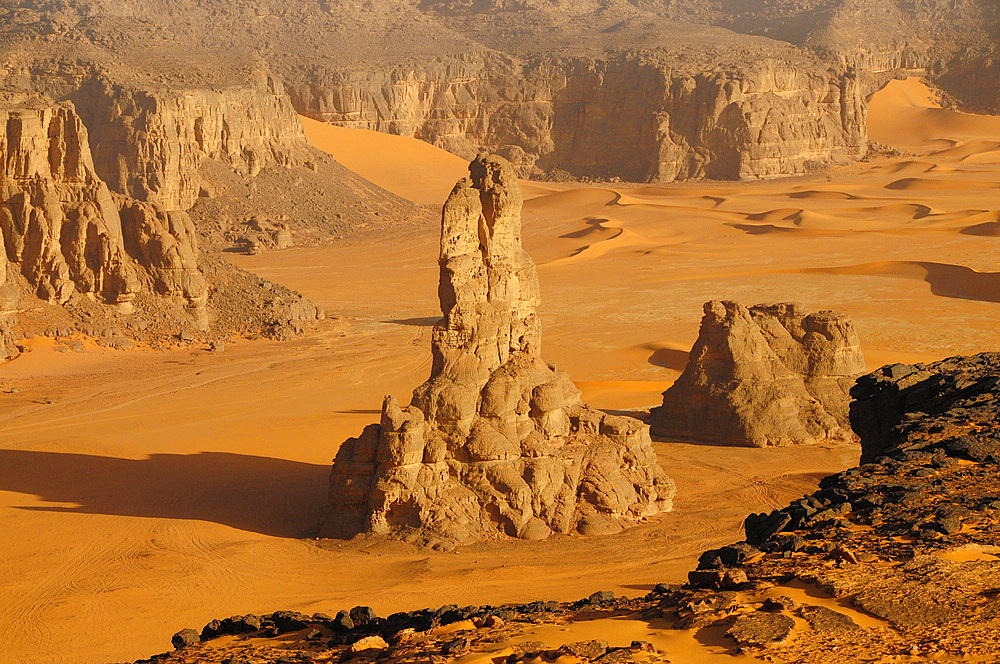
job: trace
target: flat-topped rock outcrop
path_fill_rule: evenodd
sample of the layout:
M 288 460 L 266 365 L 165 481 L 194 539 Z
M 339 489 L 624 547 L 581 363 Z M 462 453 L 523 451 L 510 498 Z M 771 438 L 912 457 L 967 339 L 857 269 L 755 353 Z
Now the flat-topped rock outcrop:
M 410 405 L 403 407 L 392 397 L 385 397 L 381 420 L 340 446 L 331 475 L 331 513 L 325 534 L 346 538 L 361 532 L 393 536 L 432 545 L 449 545 L 505 536 L 539 540 L 555 533 L 610 534 L 670 508 L 675 486 L 658 465 L 646 426 L 633 419 L 603 414 L 582 404 L 580 394 L 567 375 L 541 359 L 538 280 L 534 264 L 521 245 L 521 195 L 513 168 L 502 158 L 480 156 L 470 166 L 471 178 L 459 181 L 442 209 L 439 298 L 444 317 L 432 331 L 432 376 L 414 391 Z
M 680 440 L 691 440 L 757 447 L 778 446 L 827 442 L 852 442 L 856 440 L 848 425 L 849 390 L 865 367 L 857 336 L 847 316 L 829 311 L 808 314 L 793 304 L 759 305 L 749 308 L 729 300 L 706 302 L 699 336 L 684 372 L 664 394 L 663 404 L 652 411 L 652 430 L 659 436 Z

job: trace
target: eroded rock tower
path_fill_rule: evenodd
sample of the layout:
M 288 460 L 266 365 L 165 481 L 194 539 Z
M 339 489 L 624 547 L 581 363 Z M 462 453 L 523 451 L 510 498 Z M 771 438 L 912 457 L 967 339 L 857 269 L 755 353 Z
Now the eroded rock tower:
M 326 534 L 345 538 L 361 532 L 394 536 L 428 545 L 448 546 L 499 536 L 541 539 L 555 533 L 603 534 L 619 531 L 644 517 L 671 509 L 675 486 L 658 465 L 646 426 L 636 420 L 605 414 L 582 405 L 579 392 L 566 374 L 540 359 L 539 283 L 533 262 L 521 245 L 521 196 L 514 169 L 502 157 L 480 156 L 470 164 L 470 178 L 460 180 L 447 200 L 442 213 L 439 296 L 443 318 L 433 330 L 431 377 L 414 391 L 410 405 L 402 408 L 394 397 L 385 397 L 380 423 L 367 426 L 361 435 L 345 442 L 336 456 L 331 477 L 331 514 Z

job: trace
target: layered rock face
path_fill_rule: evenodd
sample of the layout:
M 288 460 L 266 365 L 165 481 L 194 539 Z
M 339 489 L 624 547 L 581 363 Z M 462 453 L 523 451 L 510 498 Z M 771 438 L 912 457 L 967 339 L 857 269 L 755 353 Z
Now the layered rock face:
M 197 268 L 197 241 L 190 221 L 182 211 L 168 214 L 145 203 L 115 198 L 95 172 L 85 126 L 69 104 L 54 104 L 30 95 L 8 95 L 0 101 L 0 161 L 5 167 L 0 174 L 0 225 L 3 251 L 0 257 L 17 269 L 40 299 L 62 304 L 78 293 L 130 310 L 131 302 L 144 287 L 166 295 L 177 296 L 196 309 L 204 304 L 209 286 Z
M 711 301 L 706 303 L 699 336 L 684 372 L 664 394 L 663 405 L 651 411 L 653 433 L 667 438 L 760 447 L 832 442 L 852 442 L 856 439 L 848 427 L 849 390 L 866 367 L 852 324 L 844 315 L 829 311 L 808 314 L 793 304 L 759 305 L 749 308 L 730 301 Z
M 298 294 L 251 276 L 224 262 L 199 253 L 199 233 L 186 210 L 165 208 L 156 192 L 147 191 L 146 201 L 111 191 L 97 172 L 87 128 L 71 102 L 57 102 L 36 93 L 8 93 L 0 97 L 0 251 L 0 360 L 15 355 L 17 338 L 43 333 L 61 337 L 76 332 L 107 338 L 138 338 L 157 343 L 182 331 L 212 336 L 255 333 L 285 339 L 324 315 Z M 164 153 L 150 147 L 150 163 L 159 163 Z M 123 157 L 122 164 L 141 163 Z
M 516 61 L 496 54 L 476 54 L 390 68 L 311 74 L 309 81 L 288 86 L 296 108 L 307 115 L 337 124 L 414 136 L 469 158 L 482 148 L 505 154 L 524 176 L 563 171 L 575 176 L 657 182 L 696 178 L 746 179 L 811 171 L 829 163 L 850 161 L 866 152 L 864 87 L 852 73 L 835 71 L 805 59 L 798 62 L 763 56 L 729 69 L 708 62 L 704 71 L 676 65 L 669 55 L 620 53 L 597 57 L 536 56 Z
M 241 3 L 230 0 L 151 0 L 140 4 L 117 0 L 77 0 L 73 2 L 22 3 L 1 9 L 0 46 L 7 76 L 18 85 L 60 94 L 71 88 L 94 139 L 97 169 L 113 190 L 144 200 L 143 191 L 157 192 L 167 209 L 187 206 L 198 189 L 189 166 L 201 151 L 248 171 L 289 160 L 289 110 L 274 79 L 259 73 L 262 64 L 282 77 L 298 112 L 343 125 L 415 136 L 470 158 L 483 149 L 509 157 L 521 174 L 610 178 L 660 182 L 692 178 L 752 178 L 805 172 L 865 155 L 865 97 L 899 70 L 930 75 L 955 94 L 980 106 L 997 103 L 991 82 L 998 61 L 995 37 L 1000 16 L 993 0 L 807 0 L 740 3 L 729 0 L 622 0 L 595 2 L 424 2 L 303 0 L 293 5 L 275 0 Z M 174 147 L 140 167 L 117 164 L 114 147 L 124 141 L 171 142 Z M 124 68 L 148 74 L 143 82 L 116 75 L 94 79 L 76 70 L 88 59 L 101 62 L 101 75 Z M 165 81 L 176 83 L 176 95 L 157 92 Z M 154 154 L 140 147 L 134 158 Z
M 471 178 L 458 182 L 442 213 L 439 297 L 444 318 L 433 329 L 431 378 L 415 390 L 410 405 L 403 409 L 392 396 L 385 399 L 381 421 L 340 446 L 331 475 L 331 515 L 326 534 L 343 538 L 365 531 L 444 547 L 502 535 L 538 540 L 554 533 L 614 533 L 646 516 L 670 510 L 675 486 L 658 465 L 645 426 L 634 420 L 608 415 L 581 405 L 579 392 L 567 376 L 539 357 L 538 284 L 535 266 L 520 244 L 521 196 L 512 165 L 498 157 L 480 157 L 470 164 Z
M 208 159 L 221 162 L 238 172 L 253 177 L 266 167 L 290 167 L 310 164 L 312 158 L 301 125 L 280 83 L 273 77 L 262 73 L 243 84 L 211 89 L 145 89 L 99 80 L 85 85 L 69 95 L 85 120 L 91 134 L 96 171 L 112 190 L 142 201 L 155 202 L 167 210 L 188 210 L 194 205 L 201 191 L 201 167 Z

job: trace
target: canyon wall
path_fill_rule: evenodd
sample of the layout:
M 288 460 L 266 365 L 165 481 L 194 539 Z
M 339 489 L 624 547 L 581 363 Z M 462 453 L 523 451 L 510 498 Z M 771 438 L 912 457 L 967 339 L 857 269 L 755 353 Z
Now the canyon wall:
M 851 72 L 830 70 L 819 64 L 762 58 L 750 66 L 686 73 L 636 53 L 604 58 L 576 57 L 534 57 L 522 62 L 499 54 L 472 54 L 376 69 L 335 71 L 315 69 L 291 74 L 288 88 L 295 106 L 302 113 L 331 123 L 417 137 L 467 158 L 482 150 L 499 152 L 512 161 L 523 176 L 565 171 L 574 176 L 660 182 L 703 177 L 738 179 L 807 172 L 827 164 L 855 159 L 866 152 L 864 87 Z
M 203 306 L 208 287 L 197 268 L 197 242 L 189 220 L 180 212 L 169 216 L 142 202 L 123 202 L 127 214 L 119 214 L 119 203 L 96 173 L 85 127 L 70 104 L 56 104 L 30 95 L 9 95 L 0 100 L 0 162 L 6 166 L 0 177 L 0 220 L 2 259 L 14 265 L 41 300 L 65 304 L 75 292 L 128 309 L 136 294 L 144 288 L 182 298 L 193 307 Z
M 187 210 L 197 201 L 201 184 L 199 170 L 206 160 L 217 160 L 246 175 L 253 176 L 269 166 L 301 166 L 309 163 L 311 157 L 302 127 L 279 82 L 273 77 L 261 74 L 247 84 L 208 89 L 146 89 L 96 78 L 69 94 L 89 129 L 97 174 L 115 191 L 141 201 L 156 202 L 168 210 Z
M 58 102 L 37 93 L 6 93 L 0 96 L 0 257 L 0 360 L 16 354 L 16 338 L 41 332 L 60 336 L 79 331 L 100 336 L 161 339 L 185 330 L 215 334 L 260 333 L 284 338 L 323 314 L 293 292 L 253 278 L 232 266 L 199 254 L 199 232 L 177 195 L 183 188 L 155 188 L 146 184 L 191 182 L 179 176 L 196 167 L 180 159 L 172 165 L 168 157 L 184 150 L 183 143 L 152 134 L 170 119 L 169 113 L 154 113 L 130 127 L 143 138 L 129 144 L 134 154 L 123 147 L 120 164 L 147 177 L 132 190 L 145 201 L 112 191 L 100 176 L 87 127 L 71 102 Z M 209 150 L 188 148 L 191 161 L 208 158 Z M 251 149 L 241 152 L 244 162 L 238 167 L 249 168 L 255 158 Z M 224 147 L 212 148 L 206 131 L 200 140 L 218 156 Z M 222 288 L 225 297 L 209 298 L 213 291 Z

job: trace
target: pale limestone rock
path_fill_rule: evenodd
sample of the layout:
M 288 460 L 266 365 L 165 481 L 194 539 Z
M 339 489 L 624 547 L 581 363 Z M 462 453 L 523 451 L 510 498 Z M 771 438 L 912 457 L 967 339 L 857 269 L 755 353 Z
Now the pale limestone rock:
M 865 370 L 864 358 L 851 322 L 844 315 L 829 311 L 807 314 L 792 304 L 763 305 L 747 308 L 735 302 L 713 301 L 706 303 L 699 337 L 692 349 L 687 367 L 672 387 L 665 392 L 663 405 L 651 412 L 653 433 L 666 438 L 759 447 L 831 442 L 855 442 L 848 420 L 849 389 Z
M 7 130 L 0 133 L 0 162 L 6 166 L 0 174 L 0 226 L 7 261 L 14 263 L 41 299 L 63 304 L 75 293 L 91 295 L 109 303 L 128 304 L 141 288 L 134 263 L 125 251 L 118 209 L 108 189 L 94 172 L 85 127 L 70 106 L 53 104 L 23 95 L 8 96 L 0 105 L 0 124 Z
M 102 82 L 83 87 L 73 99 L 91 132 L 96 172 L 113 191 L 141 201 L 155 203 L 167 210 L 189 210 L 204 188 L 199 171 L 207 159 L 222 162 L 240 173 L 255 177 L 263 168 L 301 166 L 312 157 L 301 125 L 279 81 L 267 74 L 257 74 L 251 85 L 232 85 L 215 89 L 139 89 L 131 85 Z
M 427 544 L 454 545 L 503 535 L 540 540 L 554 533 L 606 534 L 632 525 L 642 517 L 670 510 L 675 486 L 658 465 L 646 427 L 636 420 L 608 415 L 581 405 L 580 393 L 566 375 L 540 359 L 539 291 L 535 266 L 520 243 L 521 196 L 513 168 L 502 158 L 479 156 L 470 166 L 471 178 L 458 182 L 444 207 L 442 218 L 439 297 L 444 318 L 433 330 L 431 378 L 414 391 L 411 404 L 404 408 L 392 397 L 385 397 L 381 420 L 342 445 L 331 474 L 331 516 L 326 533 L 340 538 L 362 532 L 395 536 Z

